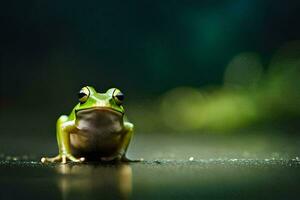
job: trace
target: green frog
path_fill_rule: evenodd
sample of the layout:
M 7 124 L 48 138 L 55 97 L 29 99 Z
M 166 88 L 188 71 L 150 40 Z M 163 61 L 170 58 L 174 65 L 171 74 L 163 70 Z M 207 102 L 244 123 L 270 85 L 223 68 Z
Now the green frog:
M 113 161 L 130 161 L 126 156 L 126 152 L 133 134 L 134 126 L 133 124 L 129 122 L 124 114 L 124 109 L 122 105 L 124 98 L 124 94 L 119 89 L 115 88 L 108 89 L 106 93 L 97 93 L 93 87 L 89 86 L 85 86 L 79 91 L 78 96 L 79 103 L 75 106 L 69 116 L 65 115 L 60 116 L 56 125 L 56 132 L 59 154 L 55 157 L 43 157 L 40 162 L 57 162 L 66 163 L 68 159 L 73 162 L 82 162 L 86 160 Z

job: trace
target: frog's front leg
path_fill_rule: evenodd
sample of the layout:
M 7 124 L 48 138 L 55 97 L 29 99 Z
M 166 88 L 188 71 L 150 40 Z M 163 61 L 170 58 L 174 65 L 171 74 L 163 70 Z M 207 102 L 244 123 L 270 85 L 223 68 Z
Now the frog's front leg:
M 83 157 L 79 158 L 75 158 L 71 153 L 70 146 L 70 134 L 71 132 L 76 130 L 75 123 L 73 120 L 69 120 L 67 116 L 66 115 L 62 115 L 57 121 L 56 131 L 58 147 L 59 149 L 59 153 L 57 156 L 49 158 L 45 157 L 41 158 L 41 162 L 45 163 L 46 162 L 57 162 L 61 161 L 62 163 L 66 163 L 67 159 L 68 159 L 74 162 L 81 162 L 85 160 Z
M 144 159 L 132 160 L 126 157 L 126 153 L 130 142 L 133 136 L 134 130 L 134 125 L 132 123 L 128 122 L 124 122 L 124 127 L 126 131 L 126 135 L 125 133 L 122 146 L 121 159 L 121 161 L 126 162 L 139 162 L 143 160 Z
M 132 160 L 127 158 L 126 155 L 127 150 L 130 142 L 133 135 L 133 129 L 134 127 L 132 123 L 128 122 L 124 122 L 124 134 L 119 145 L 119 151 L 115 154 L 111 156 L 107 157 L 101 157 L 100 159 L 101 161 L 110 162 L 114 161 L 131 162 L 136 162 L 141 160 Z

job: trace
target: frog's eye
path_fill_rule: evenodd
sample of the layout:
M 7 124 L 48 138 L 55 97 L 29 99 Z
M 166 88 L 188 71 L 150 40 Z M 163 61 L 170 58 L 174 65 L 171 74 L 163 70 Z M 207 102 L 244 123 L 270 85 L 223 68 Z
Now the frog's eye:
M 78 99 L 80 103 L 85 103 L 87 100 L 90 94 L 90 92 L 88 88 L 87 87 L 83 87 L 79 92 L 78 95 Z
M 118 105 L 121 105 L 122 104 L 125 97 L 123 93 L 119 90 L 117 89 L 115 89 L 113 93 L 113 97 L 115 101 Z

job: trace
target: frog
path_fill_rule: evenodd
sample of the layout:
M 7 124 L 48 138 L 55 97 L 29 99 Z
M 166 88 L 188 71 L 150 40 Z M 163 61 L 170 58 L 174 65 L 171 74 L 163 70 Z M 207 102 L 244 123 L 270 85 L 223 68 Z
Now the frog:
M 123 105 L 125 97 L 119 88 L 110 88 L 104 93 L 99 93 L 91 86 L 83 86 L 78 94 L 78 102 L 69 115 L 61 115 L 58 119 L 56 125 L 56 135 L 58 147 L 58 155 L 54 157 L 41 157 L 41 163 L 47 163 L 60 162 L 64 164 L 68 162 L 81 163 L 88 160 L 99 161 L 122 161 L 127 162 L 139 160 L 131 160 L 127 158 L 126 153 L 134 132 L 134 125 L 127 119 Z

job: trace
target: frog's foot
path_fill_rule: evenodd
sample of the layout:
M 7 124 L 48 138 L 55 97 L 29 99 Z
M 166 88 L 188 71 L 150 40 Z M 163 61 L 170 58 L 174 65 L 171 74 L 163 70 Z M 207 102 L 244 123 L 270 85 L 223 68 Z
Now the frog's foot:
M 124 155 L 121 159 L 122 162 L 141 162 L 145 160 L 143 158 L 137 159 L 133 159 L 135 160 L 130 159 L 125 156 Z
M 62 162 L 60 163 L 64 164 L 68 161 L 66 160 L 71 160 L 69 161 L 80 163 L 78 162 L 82 162 L 86 159 L 84 157 L 78 158 L 77 158 L 70 154 L 60 154 L 54 157 L 49 158 L 47 157 L 42 157 L 41 160 L 42 163 L 50 162 L 54 163 L 52 162 Z

